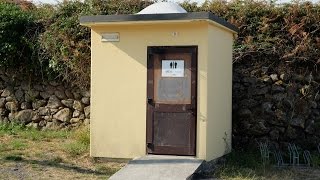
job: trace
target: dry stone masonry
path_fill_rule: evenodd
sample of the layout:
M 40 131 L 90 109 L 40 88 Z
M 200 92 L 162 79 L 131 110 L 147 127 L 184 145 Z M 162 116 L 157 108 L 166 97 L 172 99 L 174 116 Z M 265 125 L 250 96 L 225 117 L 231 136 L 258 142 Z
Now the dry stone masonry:
M 246 147 L 250 145 L 256 146 L 258 141 L 268 141 L 276 145 L 285 145 L 287 143 L 296 143 L 302 147 L 309 148 L 315 147 L 320 141 L 320 93 L 320 75 L 311 69 L 304 66 L 290 66 L 284 62 L 271 63 L 270 62 L 248 62 L 234 63 L 233 78 L 233 142 L 236 147 Z
M 0 122 L 15 122 L 41 129 L 69 129 L 73 127 L 77 127 L 83 124 L 89 124 L 90 120 L 90 92 L 76 88 L 72 88 L 63 83 L 55 81 L 45 82 L 41 80 L 39 81 L 28 81 L 24 78 L 20 78 L 15 74 L 4 70 L 0 70 Z
M 320 75 L 305 68 L 297 69 L 293 70 L 285 64 L 270 65 L 270 63 L 256 62 L 234 63 L 233 74 L 233 146 L 240 147 L 255 145 L 257 141 L 263 141 L 267 140 L 277 145 L 293 142 L 306 147 L 315 147 L 320 141 Z M 49 82 L 37 81 L 30 82 L 25 80 L 19 79 L 17 75 L 0 70 L 0 122 L 9 122 L 13 121 L 41 129 L 67 129 L 80 126 L 82 124 L 89 124 L 90 120 L 90 92 L 70 87 L 65 84 L 54 81 Z

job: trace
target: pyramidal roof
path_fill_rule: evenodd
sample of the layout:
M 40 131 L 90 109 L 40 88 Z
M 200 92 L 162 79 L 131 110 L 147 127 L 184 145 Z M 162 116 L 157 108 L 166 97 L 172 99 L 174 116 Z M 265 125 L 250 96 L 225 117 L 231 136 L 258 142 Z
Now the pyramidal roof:
M 179 5 L 175 3 L 171 2 L 158 2 L 160 3 L 155 3 L 145 8 L 138 13 L 136 14 L 162 14 L 179 13 L 187 13 L 187 11 Z

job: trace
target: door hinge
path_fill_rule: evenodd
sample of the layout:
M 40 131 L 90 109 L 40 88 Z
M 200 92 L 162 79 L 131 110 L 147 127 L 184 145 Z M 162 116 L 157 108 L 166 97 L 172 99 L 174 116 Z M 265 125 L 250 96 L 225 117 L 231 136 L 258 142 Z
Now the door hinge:
M 155 148 L 154 147 L 153 143 L 147 143 L 147 148 L 151 149 Z
M 155 105 L 153 104 L 155 104 L 153 99 L 152 98 L 148 98 L 147 101 L 147 103 L 153 106 Z

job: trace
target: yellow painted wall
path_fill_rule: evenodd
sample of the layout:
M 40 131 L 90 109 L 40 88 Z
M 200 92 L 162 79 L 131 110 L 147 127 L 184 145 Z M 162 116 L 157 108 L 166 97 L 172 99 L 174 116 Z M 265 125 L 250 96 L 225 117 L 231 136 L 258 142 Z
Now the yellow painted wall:
M 225 150 L 225 144 L 222 138 L 227 131 L 228 137 L 227 143 L 231 143 L 231 102 L 232 34 L 211 25 L 206 21 L 195 21 L 186 23 L 136 24 L 129 24 L 123 25 L 119 24 L 101 25 L 92 26 L 91 37 L 91 54 L 92 58 L 91 65 L 91 143 L 90 150 L 91 156 L 97 157 L 130 158 L 146 155 L 146 110 L 147 46 L 185 46 L 198 45 L 198 110 L 196 144 L 196 157 L 203 159 L 210 160 L 223 154 Z M 120 42 L 101 42 L 101 33 L 116 32 L 120 33 Z M 178 36 L 173 36 L 173 32 L 177 32 Z
M 220 157 L 225 154 L 231 151 L 232 123 L 232 54 L 233 38 L 233 34 L 229 32 L 213 26 L 209 26 L 208 31 L 209 31 L 208 44 L 209 51 L 208 62 L 208 108 L 207 137 L 206 141 L 207 147 L 207 154 L 206 159 L 214 159 Z
M 92 93 L 91 118 L 91 155 L 97 157 L 130 158 L 141 156 L 146 154 L 146 102 L 147 46 L 169 46 L 198 45 L 199 51 L 199 67 L 201 75 L 206 76 L 206 66 L 205 61 L 207 58 L 207 23 L 203 22 L 196 22 L 185 24 L 137 25 L 135 24 L 123 26 L 119 25 L 92 27 L 91 35 L 92 47 L 92 62 L 91 89 Z M 206 128 L 205 121 L 199 120 L 197 126 L 197 156 L 201 158 L 205 158 L 205 144 Z M 206 110 L 202 107 L 206 107 L 206 78 L 199 78 L 199 92 L 204 95 L 199 97 L 198 112 L 201 114 L 206 114 Z M 101 33 L 108 32 L 120 32 L 120 42 L 101 42 Z M 177 36 L 172 35 L 173 32 L 178 32 Z

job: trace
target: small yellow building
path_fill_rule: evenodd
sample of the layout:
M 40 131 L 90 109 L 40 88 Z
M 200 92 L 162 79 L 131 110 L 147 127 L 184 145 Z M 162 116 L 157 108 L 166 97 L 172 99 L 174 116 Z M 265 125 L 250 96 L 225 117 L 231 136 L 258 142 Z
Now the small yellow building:
M 98 157 L 123 158 L 133 158 L 150 154 L 161 154 L 194 156 L 201 159 L 210 160 L 217 158 L 231 151 L 232 121 L 232 50 L 234 38 L 238 29 L 224 20 L 208 12 L 192 13 L 181 12 L 181 7 L 177 5 L 176 9 L 164 8 L 154 4 L 144 10 L 140 14 L 132 15 L 119 15 L 85 16 L 80 19 L 81 24 L 91 28 L 91 142 L 90 150 L 91 156 Z M 157 10 L 157 14 L 151 14 L 152 8 Z

